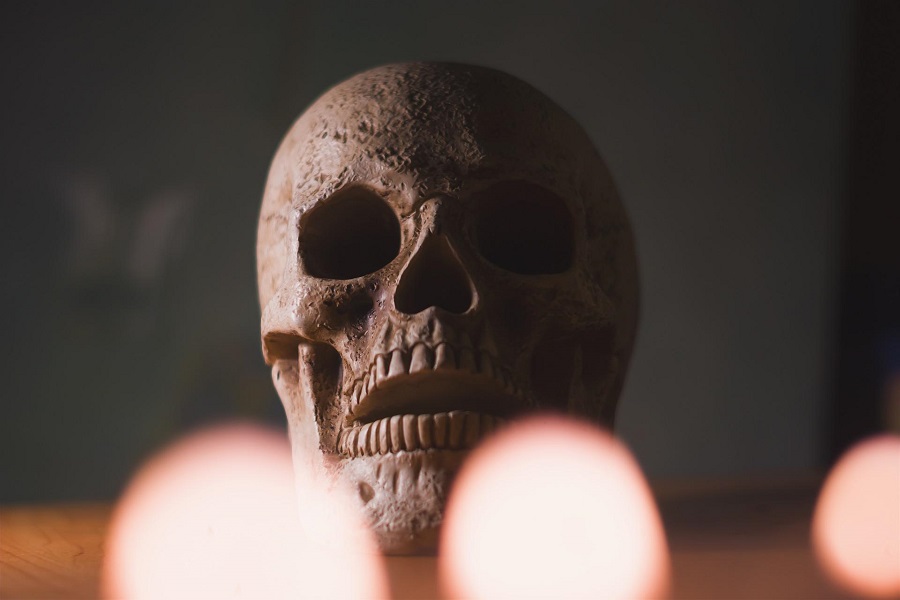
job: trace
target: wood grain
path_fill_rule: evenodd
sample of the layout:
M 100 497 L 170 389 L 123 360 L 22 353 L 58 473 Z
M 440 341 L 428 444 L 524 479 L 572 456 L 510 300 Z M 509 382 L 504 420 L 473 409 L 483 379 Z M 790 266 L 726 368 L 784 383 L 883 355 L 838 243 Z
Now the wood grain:
M 730 482 L 679 482 L 655 486 L 670 545 L 674 574 L 673 597 L 677 599 L 832 599 L 849 598 L 830 585 L 820 573 L 809 544 L 809 524 L 819 483 L 816 477 Z M 0 506 L 0 598 L 97 598 L 104 537 L 110 513 L 109 505 Z M 386 562 L 394 599 L 438 598 L 436 559 L 431 557 L 389 557 Z
M 0 509 L 0 598 L 94 598 L 98 596 L 99 572 L 103 554 L 103 542 L 110 513 L 109 505 L 86 504 L 82 505 L 26 506 L 5 506 Z

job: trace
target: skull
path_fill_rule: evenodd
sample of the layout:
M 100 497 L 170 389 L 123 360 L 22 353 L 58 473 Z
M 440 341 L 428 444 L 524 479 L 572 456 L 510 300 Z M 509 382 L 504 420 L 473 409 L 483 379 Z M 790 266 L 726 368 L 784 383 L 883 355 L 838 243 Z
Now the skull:
M 431 552 L 435 547 L 450 482 L 469 450 L 506 420 L 531 410 L 561 410 L 611 427 L 634 339 L 637 313 L 637 279 L 633 240 L 628 220 L 605 164 L 580 126 L 546 96 L 516 78 L 491 69 L 457 64 L 418 63 L 384 66 L 359 74 L 325 93 L 294 123 L 274 157 L 266 185 L 259 225 L 257 254 L 263 352 L 286 411 L 297 468 L 311 469 L 326 482 L 352 489 L 383 550 L 394 553 Z

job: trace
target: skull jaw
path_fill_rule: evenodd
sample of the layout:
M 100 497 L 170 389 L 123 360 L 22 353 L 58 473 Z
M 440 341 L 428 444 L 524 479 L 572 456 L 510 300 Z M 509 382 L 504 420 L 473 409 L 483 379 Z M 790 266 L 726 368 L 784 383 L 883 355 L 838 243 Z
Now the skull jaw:
M 353 490 L 381 550 L 387 554 L 435 554 L 447 497 L 454 478 L 469 451 L 463 450 L 421 450 L 412 452 L 402 451 L 385 455 L 338 459 L 331 470 L 344 488 Z
M 336 374 L 316 367 L 312 347 L 300 346 L 300 361 L 280 361 L 273 370 L 273 380 L 286 410 L 298 482 L 307 480 L 310 473 L 327 489 L 339 488 L 352 497 L 374 536 L 381 551 L 390 555 L 431 555 L 436 553 L 447 499 L 455 477 L 477 440 L 472 440 L 466 449 L 439 448 L 387 451 L 381 444 L 381 454 L 352 456 L 336 451 L 342 427 L 334 416 L 323 414 L 321 407 L 335 405 L 324 400 L 334 398 Z M 567 336 L 561 342 L 539 344 L 547 350 L 532 357 L 540 369 L 532 369 L 530 384 L 538 383 L 534 373 L 550 374 L 534 392 L 545 391 L 550 398 L 566 399 L 552 403 L 542 398 L 525 412 L 545 410 L 562 411 L 611 427 L 615 402 L 605 402 L 620 372 L 616 357 L 606 357 L 602 344 L 597 352 L 589 352 L 590 346 L 583 338 L 576 344 Z M 549 359 L 548 355 L 567 363 L 564 368 Z M 524 352 L 526 364 L 531 363 L 530 352 Z
M 369 526 L 381 551 L 387 554 L 408 555 L 427 555 L 436 553 L 440 528 L 450 487 L 469 450 L 433 449 L 408 452 L 404 450 L 371 456 L 347 457 L 327 450 L 322 440 L 334 426 L 334 422 L 320 423 L 315 415 L 317 402 L 313 390 L 322 389 L 326 375 L 312 368 L 311 348 L 301 346 L 299 361 L 279 361 L 273 368 L 273 381 L 286 411 L 297 483 L 316 481 L 322 489 L 339 490 L 352 496 Z

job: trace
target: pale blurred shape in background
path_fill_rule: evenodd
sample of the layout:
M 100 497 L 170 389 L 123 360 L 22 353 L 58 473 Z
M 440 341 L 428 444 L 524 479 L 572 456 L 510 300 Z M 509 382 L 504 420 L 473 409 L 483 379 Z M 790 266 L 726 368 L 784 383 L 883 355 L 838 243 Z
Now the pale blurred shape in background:
M 449 598 L 648 598 L 666 595 L 670 568 L 664 530 L 648 486 L 632 454 L 610 435 L 589 425 L 557 417 L 537 417 L 515 424 L 484 444 L 465 465 L 448 504 L 440 556 L 440 581 Z
M 840 460 L 828 476 L 818 501 L 813 521 L 813 543 L 823 569 L 839 584 L 856 594 L 875 598 L 900 596 L 900 436 L 884 435 L 863 442 L 850 449 Z
M 387 580 L 372 540 L 340 497 L 330 496 L 304 482 L 301 474 L 296 486 L 302 489 L 300 510 L 331 534 L 327 545 L 306 536 L 299 521 L 289 445 L 283 434 L 253 425 L 237 424 L 208 429 L 181 440 L 148 462 L 132 480 L 114 513 L 103 576 L 104 595 L 110 598 L 217 598 L 387 598 Z

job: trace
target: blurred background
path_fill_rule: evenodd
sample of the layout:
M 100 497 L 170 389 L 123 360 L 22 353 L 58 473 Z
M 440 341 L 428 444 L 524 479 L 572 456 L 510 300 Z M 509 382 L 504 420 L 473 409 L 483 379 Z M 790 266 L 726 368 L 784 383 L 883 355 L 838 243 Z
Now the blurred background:
M 112 498 L 148 452 L 195 426 L 235 416 L 283 423 L 282 411 L 260 353 L 254 260 L 256 219 L 269 160 L 288 125 L 324 90 L 358 71 L 387 62 L 434 59 L 478 63 L 511 72 L 546 92 L 584 125 L 606 158 L 635 224 L 644 290 L 639 340 L 620 411 L 619 430 L 651 478 L 704 478 L 821 472 L 845 445 L 873 431 L 900 427 L 900 206 L 895 175 L 900 164 L 900 2 L 729 2 L 392 2 L 221 0 L 214 2 L 25 3 L 3 9 L 2 166 L 2 386 L 0 416 L 0 503 Z

